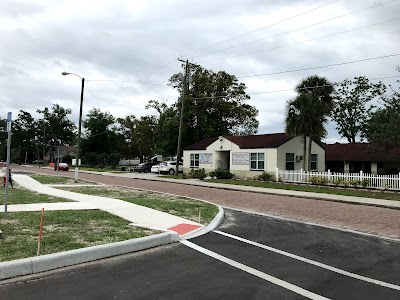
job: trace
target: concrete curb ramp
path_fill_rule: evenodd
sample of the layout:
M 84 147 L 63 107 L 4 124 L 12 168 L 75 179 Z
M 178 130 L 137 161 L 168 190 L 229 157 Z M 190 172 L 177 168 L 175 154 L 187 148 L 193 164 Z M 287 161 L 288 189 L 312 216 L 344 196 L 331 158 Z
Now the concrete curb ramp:
M 147 249 L 179 241 L 179 235 L 174 232 L 166 232 L 155 235 L 134 239 L 102 245 L 89 247 L 41 256 L 21 259 L 4 262 L 0 262 L 0 280 L 6 279 L 18 276 L 28 275 L 51 270 L 59 268 L 111 257 Z

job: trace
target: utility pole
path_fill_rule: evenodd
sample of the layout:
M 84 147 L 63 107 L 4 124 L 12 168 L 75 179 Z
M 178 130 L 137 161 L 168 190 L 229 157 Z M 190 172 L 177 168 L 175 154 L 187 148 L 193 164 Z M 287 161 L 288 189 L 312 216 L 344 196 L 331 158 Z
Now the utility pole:
M 45 156 L 45 122 L 43 118 L 43 155 L 42 160 L 43 158 L 43 164 L 45 160 L 45 158 L 44 160 Z
M 177 59 L 180 61 L 185 63 L 185 72 L 183 80 L 183 89 L 182 102 L 180 119 L 179 128 L 178 140 L 177 153 L 176 171 L 176 175 L 178 175 L 179 166 L 180 160 L 181 144 L 182 134 L 183 121 L 184 109 L 184 104 L 186 96 L 187 82 L 189 70 L 189 64 L 188 60 L 184 61 L 185 60 Z
M 5 190 L 5 196 L 4 215 L 4 219 L 7 219 L 8 196 L 8 188 L 10 176 L 10 166 L 11 138 L 11 131 L 12 113 L 8 111 L 7 118 L 7 130 L 8 134 L 7 145 L 7 151 L 6 168 L 6 172 L 5 177 L 6 175 Z

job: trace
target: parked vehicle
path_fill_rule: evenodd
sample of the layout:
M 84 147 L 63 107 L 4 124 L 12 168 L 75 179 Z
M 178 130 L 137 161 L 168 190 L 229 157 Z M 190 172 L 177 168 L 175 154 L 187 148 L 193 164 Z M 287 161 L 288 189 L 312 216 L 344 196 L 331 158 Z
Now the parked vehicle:
M 36 164 L 44 164 L 44 161 L 42 160 L 35 160 L 31 163 Z
M 155 165 L 154 164 L 151 168 L 151 172 L 154 173 L 159 173 L 159 164 Z
M 67 163 L 61 163 L 57 164 L 54 164 L 54 170 L 56 171 L 58 167 L 59 172 L 60 171 L 69 171 L 69 167 Z
M 175 174 L 176 168 L 176 161 L 165 161 L 167 162 L 160 163 L 159 170 L 160 173 L 163 174 L 168 174 L 172 175 Z M 183 164 L 184 163 L 180 162 L 178 168 L 178 172 L 183 172 Z
M 141 172 L 147 173 L 151 171 L 151 167 L 156 164 L 158 164 L 155 162 L 144 162 L 146 163 L 141 163 L 137 166 L 134 168 L 134 172 L 142 173 Z

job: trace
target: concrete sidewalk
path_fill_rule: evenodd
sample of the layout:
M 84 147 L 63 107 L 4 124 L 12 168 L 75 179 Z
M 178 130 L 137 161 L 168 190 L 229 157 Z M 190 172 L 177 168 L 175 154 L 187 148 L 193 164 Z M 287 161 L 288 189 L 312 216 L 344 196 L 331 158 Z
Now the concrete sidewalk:
M 81 194 L 54 188 L 50 186 L 41 184 L 27 175 L 14 174 L 14 181 L 24 188 L 41 193 L 79 202 L 81 206 L 75 205 L 77 207 L 87 207 L 87 209 L 99 209 L 110 213 L 120 217 L 133 223 L 137 226 L 149 228 L 164 231 L 175 231 L 180 235 L 184 235 L 204 227 L 200 224 L 189 220 L 152 209 L 120 200 L 112 198 Z M 74 206 L 73 203 L 67 204 L 64 202 L 47 204 L 47 208 L 57 209 L 57 206 L 61 210 L 69 205 Z M 25 205 L 11 206 L 12 209 L 19 208 L 26 211 L 30 207 L 34 208 L 39 206 L 31 204 L 32 205 Z
M 200 186 L 230 190 L 250 192 L 287 196 L 312 199 L 319 199 L 323 200 L 356 204 L 390 208 L 395 209 L 400 209 L 400 201 L 379 199 L 362 197 L 346 196 L 333 194 L 329 194 L 289 190 L 265 188 L 230 184 L 222 184 L 198 180 L 199 179 L 178 179 L 166 178 L 162 176 L 158 176 L 155 174 L 115 173 L 105 172 L 81 171 L 79 172 L 88 173 L 118 177 L 130 178 L 144 180 L 160 181 L 171 182 L 180 184 Z
M 222 208 L 211 224 L 205 227 L 198 223 L 152 209 L 116 199 L 82 194 L 56 189 L 47 185 L 43 185 L 26 175 L 14 174 L 14 181 L 23 187 L 38 192 L 75 201 L 73 202 L 25 204 L 9 205 L 7 210 L 11 212 L 24 211 L 39 211 L 43 208 L 47 210 L 58 210 L 101 209 L 131 222 L 138 226 L 164 231 L 163 233 L 125 241 L 90 247 L 33 257 L 4 262 L 0 262 L 0 280 L 20 276 L 28 275 L 114 256 L 120 255 L 151 248 L 175 242 L 182 238 L 189 238 L 203 234 L 217 227 L 223 219 L 223 212 Z M 3 206 L 0 211 L 5 211 Z

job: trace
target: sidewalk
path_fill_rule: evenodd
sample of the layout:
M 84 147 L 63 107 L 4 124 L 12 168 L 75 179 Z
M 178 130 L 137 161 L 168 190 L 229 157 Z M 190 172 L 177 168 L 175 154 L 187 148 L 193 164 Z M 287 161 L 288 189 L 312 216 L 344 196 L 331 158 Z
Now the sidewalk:
M 58 203 L 52 203 L 20 205 L 10 205 L 9 210 L 14 212 L 17 209 L 25 211 L 29 209 L 37 210 L 40 205 L 39 211 L 43 207 L 50 210 L 62 210 L 69 206 L 69 209 L 99 209 L 113 214 L 131 222 L 138 226 L 163 231 L 176 231 L 180 236 L 191 233 L 203 227 L 201 224 L 149 208 L 124 201 L 116 199 L 82 194 L 72 192 L 54 188 L 50 186 L 41 184 L 30 177 L 26 175 L 14 174 L 14 181 L 24 188 L 38 192 L 54 196 L 72 200 L 77 202 L 69 203 L 62 202 Z
M 266 188 L 247 186 L 228 184 L 222 184 L 198 180 L 196 179 L 177 179 L 167 178 L 153 174 L 117 173 L 85 171 L 79 171 L 84 173 L 88 173 L 118 177 L 131 178 L 143 180 L 162 181 L 170 182 L 187 185 L 191 185 L 230 190 L 251 192 L 295 197 L 313 199 L 319 199 L 329 201 L 352 203 L 360 205 L 365 205 L 390 208 L 395 209 L 400 209 L 400 201 L 378 199 L 362 197 L 347 196 L 339 195 L 297 191 Z

